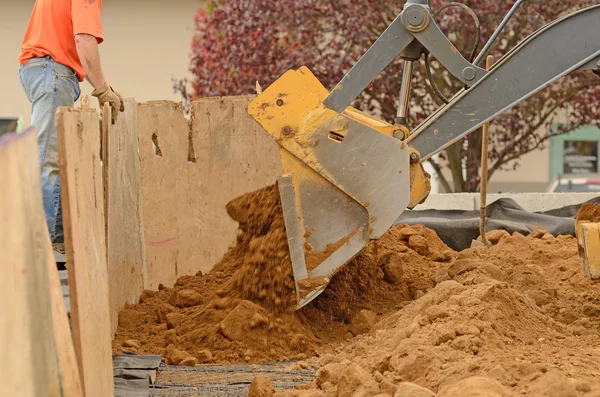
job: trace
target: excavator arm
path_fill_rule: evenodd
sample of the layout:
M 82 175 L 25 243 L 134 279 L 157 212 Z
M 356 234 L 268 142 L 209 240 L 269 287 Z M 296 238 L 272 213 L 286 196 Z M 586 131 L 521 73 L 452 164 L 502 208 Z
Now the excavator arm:
M 488 121 L 528 98 L 563 76 L 577 71 L 590 70 L 600 70 L 600 4 L 574 13 L 548 24 L 531 35 L 497 62 L 486 77 L 469 88 L 457 94 L 453 100 L 418 126 L 406 142 L 420 152 L 422 161 L 427 159 L 478 128 Z
M 412 208 L 426 199 L 430 189 L 429 177 L 420 163 L 478 128 L 487 121 L 534 94 L 565 74 L 576 71 L 600 69 L 600 5 L 587 8 L 551 23 L 531 35 L 487 71 L 466 60 L 445 36 L 433 19 L 426 0 L 409 0 L 401 13 L 337 85 L 329 93 L 306 67 L 287 72 L 250 103 L 248 111 L 279 144 L 283 171 L 278 181 L 295 281 L 299 309 L 324 291 L 332 276 L 361 251 L 371 240 L 381 237 L 394 223 L 406 208 Z M 405 67 L 398 120 L 405 119 L 412 63 L 428 52 L 433 54 L 451 74 L 465 84 L 465 88 L 411 132 L 402 124 L 392 125 L 350 107 L 355 98 L 399 55 L 405 62 Z

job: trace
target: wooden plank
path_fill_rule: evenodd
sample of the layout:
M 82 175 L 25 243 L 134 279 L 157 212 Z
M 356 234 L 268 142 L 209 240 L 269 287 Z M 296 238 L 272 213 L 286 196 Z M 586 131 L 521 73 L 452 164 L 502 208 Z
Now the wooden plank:
M 199 257 L 188 263 L 184 262 L 179 265 L 186 274 L 191 274 L 198 270 L 207 271 L 218 261 L 234 241 L 237 225 L 227 214 L 225 206 L 229 201 L 243 194 L 274 183 L 277 177 L 282 174 L 277 144 L 247 112 L 247 106 L 254 96 L 239 96 L 237 97 L 206 98 L 195 101 L 192 107 L 192 142 L 197 158 L 193 166 L 196 175 L 187 179 L 194 181 L 182 196 L 186 201 L 185 209 L 189 212 L 195 209 L 202 212 L 196 216 L 199 238 L 195 241 L 185 241 L 182 251 L 199 250 Z M 204 197 L 203 207 L 198 207 L 197 196 Z
M 144 241 L 146 252 L 147 288 L 156 289 L 160 283 L 172 286 L 179 273 L 179 261 L 178 252 L 181 238 L 186 231 L 180 228 L 181 216 L 186 217 L 179 204 L 180 200 L 179 191 L 185 180 L 188 153 L 189 129 L 187 121 L 184 117 L 181 104 L 169 101 L 156 101 L 138 104 L 137 113 L 137 123 L 139 142 L 140 167 L 143 215 Z
M 53 260 L 42 204 L 38 159 L 30 154 L 37 152 L 35 131 L 31 128 L 19 135 L 9 134 L 0 137 L 0 179 L 3 185 L 3 192 L 0 196 L 0 217 L 2 224 L 0 231 L 0 309 L 0 338 L 3 342 L 0 346 L 0 353 L 3 358 L 0 362 L 0 378 L 3 396 L 80 396 L 70 383 L 61 384 L 59 365 L 57 346 L 53 330 L 66 327 L 66 315 L 53 317 L 54 309 L 60 309 L 62 294 L 57 302 L 54 298 L 56 286 L 49 283 L 50 277 L 57 274 L 56 265 Z M 62 347 L 62 352 L 68 351 L 70 341 L 59 338 L 59 343 L 67 343 Z M 48 271 L 53 268 L 53 273 Z
M 56 122 L 60 157 L 61 199 L 63 206 L 63 221 L 66 241 L 65 245 L 67 254 L 69 286 L 71 297 L 71 316 L 74 344 L 84 391 L 86 397 L 114 397 L 114 385 L 112 373 L 111 344 L 107 273 L 102 175 L 100 157 L 100 141 L 99 118 L 95 111 L 88 109 L 59 108 L 56 115 Z
M 119 312 L 126 303 L 137 303 L 139 297 L 144 288 L 146 279 L 145 254 L 145 247 L 143 243 L 142 210 L 140 179 L 140 162 L 138 154 L 137 110 L 136 100 L 129 98 L 125 100 L 125 111 L 119 114 L 116 125 L 103 120 L 111 120 L 111 107 L 107 104 L 104 109 L 102 126 L 103 130 L 103 161 L 106 231 L 107 258 L 111 328 L 112 335 L 116 332 Z
M 157 288 L 159 284 L 172 285 L 179 276 L 209 271 L 234 241 L 237 225 L 228 216 L 225 209 L 227 202 L 242 194 L 274 183 L 281 170 L 277 143 L 247 114 L 247 106 L 253 96 L 238 97 L 208 98 L 194 102 L 192 107 L 191 130 L 183 115 L 181 105 L 165 101 L 149 102 L 138 105 L 138 125 L 144 236 L 146 248 L 147 278 L 147 288 Z M 188 152 L 191 147 L 192 159 L 188 162 Z
M 60 283 L 59 276 L 53 254 L 48 232 L 47 231 L 46 246 L 46 260 L 48 267 L 53 323 L 54 335 L 57 347 L 57 359 L 59 368 L 62 393 L 62 397 L 76 397 L 83 396 L 83 392 L 79 370 L 74 348 L 71 330 L 65 305 L 63 292 Z

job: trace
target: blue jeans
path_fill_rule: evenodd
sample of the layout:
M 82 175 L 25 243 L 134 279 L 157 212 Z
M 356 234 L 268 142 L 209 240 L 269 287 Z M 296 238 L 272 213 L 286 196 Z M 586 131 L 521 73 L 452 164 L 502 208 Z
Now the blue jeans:
M 72 69 L 53 60 L 50 56 L 40 58 L 32 58 L 25 65 L 19 66 L 20 81 L 29 100 L 32 104 L 32 124 L 37 132 L 38 151 L 40 167 L 44 211 L 52 242 L 57 243 L 64 242 L 61 204 L 60 199 L 60 183 L 58 162 L 59 158 L 55 120 L 55 114 L 59 106 L 74 106 L 74 102 L 79 98 L 80 92 L 79 82 L 76 75 Z

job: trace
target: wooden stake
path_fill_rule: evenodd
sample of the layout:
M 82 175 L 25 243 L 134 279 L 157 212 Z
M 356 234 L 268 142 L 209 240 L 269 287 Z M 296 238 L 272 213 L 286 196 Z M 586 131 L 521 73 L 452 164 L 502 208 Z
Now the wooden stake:
M 491 243 L 487 240 L 486 233 L 486 201 L 487 193 L 488 171 L 488 142 L 490 121 L 483 124 L 482 135 L 481 169 L 480 194 L 480 233 L 483 243 L 487 246 L 491 246 Z M 486 69 L 489 71 L 494 63 L 493 56 L 488 55 L 486 59 Z

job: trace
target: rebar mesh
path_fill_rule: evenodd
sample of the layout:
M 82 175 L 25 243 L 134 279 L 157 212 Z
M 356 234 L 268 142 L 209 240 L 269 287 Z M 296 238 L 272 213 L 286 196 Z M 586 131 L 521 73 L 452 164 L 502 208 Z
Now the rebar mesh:
M 242 397 L 246 397 L 251 382 L 257 375 L 265 375 L 270 378 L 276 390 L 293 389 L 299 385 L 308 383 L 314 379 L 315 368 L 301 368 L 293 362 L 284 362 L 282 363 L 235 365 L 210 365 L 187 367 L 162 365 L 158 370 L 156 380 L 151 387 L 151 397 Z

